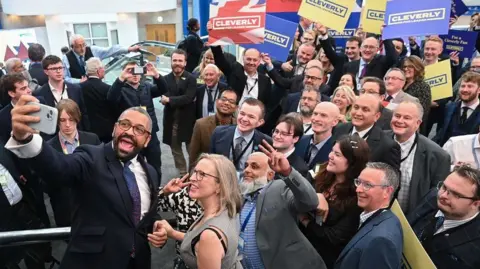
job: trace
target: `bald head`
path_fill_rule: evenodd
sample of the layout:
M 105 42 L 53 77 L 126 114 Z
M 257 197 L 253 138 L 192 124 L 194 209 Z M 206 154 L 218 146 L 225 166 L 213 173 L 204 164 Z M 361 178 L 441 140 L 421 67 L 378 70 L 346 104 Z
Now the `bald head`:
M 370 37 L 365 39 L 362 43 L 361 50 L 360 48 L 362 59 L 368 63 L 370 62 L 377 53 L 377 51 L 379 47 L 379 42 L 376 38 L 372 37 Z
M 257 73 L 257 69 L 260 63 L 260 52 L 256 49 L 253 48 L 245 50 L 243 58 L 243 63 L 245 72 L 251 76 L 252 76 Z
M 334 104 L 330 102 L 320 102 L 315 108 L 313 112 L 312 119 L 312 129 L 317 137 L 318 136 L 326 138 L 331 135 L 333 127 L 337 125 L 339 120 L 340 112 L 339 108 Z
M 310 61 L 309 61 L 306 66 L 306 68 L 311 68 L 309 67 L 316 66 L 322 68 L 322 65 L 320 61 L 315 59 Z

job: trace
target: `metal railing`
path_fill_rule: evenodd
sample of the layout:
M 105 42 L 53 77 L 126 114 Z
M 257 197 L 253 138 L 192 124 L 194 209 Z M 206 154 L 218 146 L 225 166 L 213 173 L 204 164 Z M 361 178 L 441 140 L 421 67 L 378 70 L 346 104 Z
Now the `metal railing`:
M 66 240 L 70 238 L 71 228 L 69 227 L 63 227 L 61 228 L 50 228 L 44 229 L 26 230 L 16 231 L 0 232 L 0 248 L 10 247 L 14 246 L 25 245 L 61 240 Z

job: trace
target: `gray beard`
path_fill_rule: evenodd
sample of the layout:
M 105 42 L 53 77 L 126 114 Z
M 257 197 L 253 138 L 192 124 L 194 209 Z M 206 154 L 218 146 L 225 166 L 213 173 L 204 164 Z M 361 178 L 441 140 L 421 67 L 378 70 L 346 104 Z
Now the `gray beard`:
M 307 107 L 304 107 L 300 106 L 300 114 L 305 117 L 311 117 L 313 113 L 313 110 L 309 110 L 311 109 Z
M 244 195 L 246 195 L 254 192 L 268 184 L 268 180 L 266 176 L 258 178 L 251 182 L 248 182 L 244 180 L 239 184 L 241 194 Z

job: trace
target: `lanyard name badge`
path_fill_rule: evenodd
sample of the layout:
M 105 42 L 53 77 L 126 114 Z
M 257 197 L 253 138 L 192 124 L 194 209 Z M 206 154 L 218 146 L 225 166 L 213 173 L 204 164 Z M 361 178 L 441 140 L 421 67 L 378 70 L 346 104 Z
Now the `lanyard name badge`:
M 405 157 L 400 160 L 400 163 L 402 163 L 409 157 L 413 150 L 416 146 L 418 142 L 418 136 L 417 133 L 413 144 L 410 149 L 408 153 Z
M 64 99 L 64 96 L 66 88 L 66 84 L 64 82 L 63 87 L 63 89 L 61 95 L 60 94 L 60 98 L 57 102 L 57 99 L 56 99 L 54 95 L 54 101 L 55 107 L 58 103 L 58 102 Z
M 258 78 L 257 80 L 256 78 L 254 83 L 250 88 L 249 90 L 248 88 L 248 84 L 246 81 L 245 89 L 247 92 L 246 98 L 251 97 L 252 97 L 251 94 L 251 93 L 256 85 L 257 85 L 258 81 Z
M 476 135 L 472 141 L 472 154 L 474 157 L 475 162 L 476 166 L 476 169 L 479 169 L 480 165 L 479 159 L 475 150 L 475 142 L 478 138 L 478 134 L 477 137 Z
M 218 96 L 219 90 L 217 89 L 211 101 L 212 102 L 208 102 L 211 100 L 207 100 L 207 104 L 208 116 L 216 115 L 215 114 L 215 101 L 216 101 Z M 208 95 L 209 95 L 208 91 L 207 94 Z
M 241 227 L 240 236 L 239 235 L 238 246 L 239 250 L 242 254 L 244 252 L 245 240 L 245 236 L 244 232 L 247 225 L 252 215 L 254 210 L 255 210 L 255 206 L 254 205 L 247 215 Z
M 62 148 L 63 153 L 66 155 L 67 155 L 69 154 L 66 146 L 65 143 L 60 143 Z M 78 139 L 77 142 L 75 144 L 75 148 L 76 148 L 80 145 Z
M 238 165 L 237 164 L 250 146 L 253 142 L 253 136 L 252 138 L 245 147 L 242 151 L 239 156 L 237 156 L 235 155 L 234 144 L 232 140 L 231 146 L 231 150 L 233 158 L 232 157 L 234 165 Z

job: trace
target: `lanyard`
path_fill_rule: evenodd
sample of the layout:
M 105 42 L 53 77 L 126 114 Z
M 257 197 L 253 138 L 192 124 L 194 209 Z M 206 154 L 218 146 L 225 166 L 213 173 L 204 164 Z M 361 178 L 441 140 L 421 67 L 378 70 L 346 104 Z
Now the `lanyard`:
M 214 105 L 215 101 L 217 98 L 219 91 L 220 90 L 216 89 L 213 97 L 212 94 L 211 94 L 213 90 L 214 89 L 210 89 L 206 88 L 207 96 L 208 97 L 212 97 L 210 101 L 210 98 L 207 99 L 207 108 L 208 112 L 214 112 Z
M 476 168 L 479 169 L 480 167 L 480 165 L 479 160 L 474 147 L 475 141 L 477 138 L 478 140 L 478 136 L 479 135 L 475 136 L 472 142 L 472 154 L 474 157 L 475 162 L 476 164 Z
M 60 96 L 60 100 L 57 101 L 57 99 L 55 97 L 54 95 L 54 102 L 55 106 L 57 105 L 59 101 L 63 100 L 63 96 L 66 88 L 66 84 L 64 81 L 63 85 L 63 89 L 62 92 Z
M 61 143 L 62 150 L 65 155 L 68 155 L 69 154 L 67 148 L 64 141 L 63 144 L 61 140 L 60 141 L 60 145 Z M 79 140 L 77 140 L 75 147 L 75 148 L 79 146 L 80 144 L 79 145 Z
M 306 133 L 312 128 L 312 124 L 310 124 L 306 129 L 304 132 L 304 134 L 308 134 Z
M 250 95 L 251 92 L 256 85 L 257 85 L 258 79 L 255 79 L 255 81 L 253 85 L 250 89 L 248 89 L 248 85 L 247 81 L 249 80 L 246 81 L 245 90 L 247 90 L 247 95 Z
M 241 231 L 239 232 L 243 233 L 247 225 L 250 218 L 251 218 L 252 214 L 255 209 L 255 205 L 254 205 L 251 210 L 250 210 L 243 223 L 241 227 Z
M 252 136 L 252 138 L 246 146 L 242 151 L 239 156 L 235 156 L 235 153 L 233 140 L 232 139 L 231 146 L 231 150 L 233 158 L 233 163 L 236 165 L 241 158 L 245 153 L 246 151 L 250 146 L 253 142 L 254 138 Z
M 415 134 L 416 136 L 414 140 L 414 142 L 409 151 L 407 155 L 408 156 L 406 156 L 400 160 L 400 163 L 404 162 L 409 156 L 412 152 L 413 150 L 416 146 L 418 142 L 418 136 L 419 135 Z

